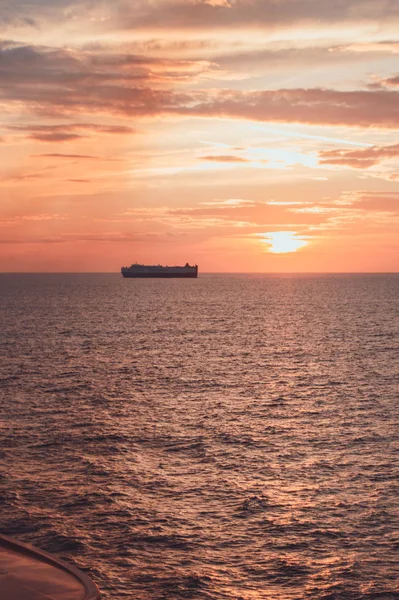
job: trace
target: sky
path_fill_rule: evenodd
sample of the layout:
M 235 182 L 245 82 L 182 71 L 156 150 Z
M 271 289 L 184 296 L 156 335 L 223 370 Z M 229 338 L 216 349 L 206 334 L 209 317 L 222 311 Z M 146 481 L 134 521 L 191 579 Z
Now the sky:
M 0 0 L 0 272 L 113 272 L 136 261 L 147 264 L 198 264 L 201 272 L 397 272 L 399 260 L 399 0 L 58 0 Z

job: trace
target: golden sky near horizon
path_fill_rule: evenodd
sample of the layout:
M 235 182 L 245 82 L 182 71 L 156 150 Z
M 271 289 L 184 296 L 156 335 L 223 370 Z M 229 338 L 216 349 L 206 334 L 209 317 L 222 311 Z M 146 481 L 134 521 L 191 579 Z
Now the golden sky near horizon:
M 276 272 L 399 271 L 399 0 L 102 0 L 0 0 L 0 159 L 0 271 L 114 271 L 133 262 L 175 264 L 198 263 L 201 271 Z

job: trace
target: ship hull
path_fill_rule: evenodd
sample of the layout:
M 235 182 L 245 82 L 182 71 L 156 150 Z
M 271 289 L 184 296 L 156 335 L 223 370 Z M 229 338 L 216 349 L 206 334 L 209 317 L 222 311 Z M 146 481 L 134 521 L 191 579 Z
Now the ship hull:
M 100 600 L 100 594 L 95 584 L 84 574 L 76 568 L 49 554 L 35 548 L 23 544 L 0 534 L 0 580 L 1 598 L 9 600 L 50 600 L 55 598 L 73 600 Z
M 122 272 L 123 278 L 197 278 L 197 272 L 189 273 L 142 273 L 126 272 Z
M 151 265 L 146 265 L 135 263 L 128 267 L 121 267 L 121 273 L 124 278 L 196 278 L 198 274 L 198 265 L 192 266 L 187 263 L 183 266 L 173 266 Z

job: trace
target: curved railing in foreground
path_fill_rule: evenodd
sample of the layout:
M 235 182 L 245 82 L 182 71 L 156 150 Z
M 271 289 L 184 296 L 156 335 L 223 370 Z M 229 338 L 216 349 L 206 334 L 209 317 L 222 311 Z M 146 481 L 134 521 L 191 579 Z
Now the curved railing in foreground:
M 0 534 L 0 596 L 2 600 L 100 600 L 100 594 L 95 584 L 83 573 L 78 569 L 53 556 L 33 547 L 26 545 Z

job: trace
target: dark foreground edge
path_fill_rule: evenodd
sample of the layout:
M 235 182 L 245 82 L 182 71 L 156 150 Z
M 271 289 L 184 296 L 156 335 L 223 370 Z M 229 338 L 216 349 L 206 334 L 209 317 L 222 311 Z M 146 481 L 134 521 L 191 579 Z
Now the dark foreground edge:
M 33 547 L 26 545 L 0 534 L 0 597 L 4 600 L 100 600 L 100 592 L 92 580 L 78 569 L 53 556 Z

